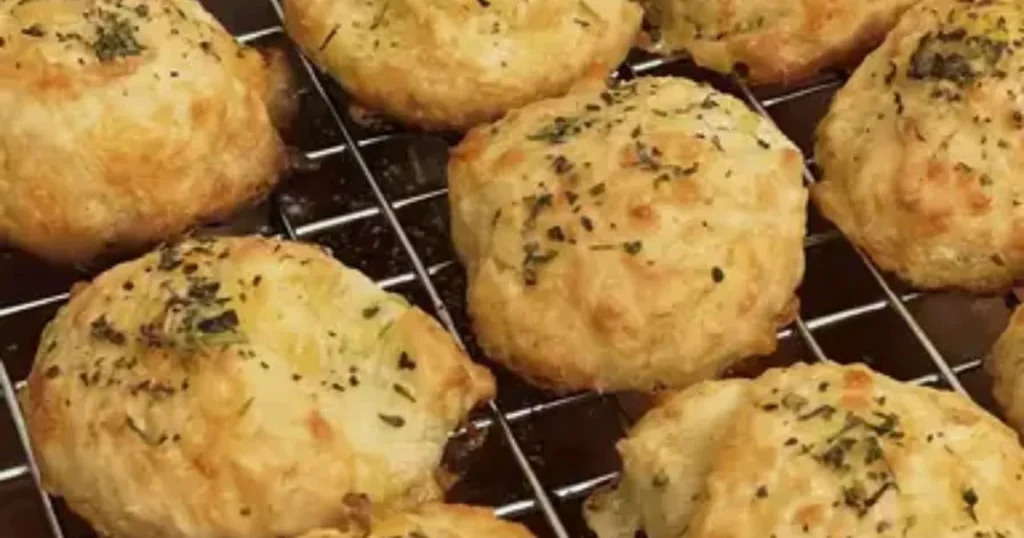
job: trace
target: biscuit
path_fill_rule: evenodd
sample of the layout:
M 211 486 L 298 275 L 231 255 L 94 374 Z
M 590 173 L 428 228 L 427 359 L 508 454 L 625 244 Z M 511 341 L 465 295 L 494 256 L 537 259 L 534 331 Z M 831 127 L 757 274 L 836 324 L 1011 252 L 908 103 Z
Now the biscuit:
M 923 3 L 909 10 L 883 44 L 867 58 L 836 96 L 817 132 L 816 158 L 824 173 L 823 181 L 812 189 L 812 196 L 824 214 L 880 266 L 919 288 L 955 288 L 978 292 L 1004 291 L 1024 275 L 1024 185 L 1017 173 L 1024 162 L 1024 141 L 1019 134 L 1024 125 L 1019 73 L 1024 67 L 1024 57 L 1018 49 L 1024 36 L 1021 3 L 1009 0 L 937 0 Z
M 443 2 L 424 0 L 286 0 L 285 5 L 286 30 L 317 65 L 334 76 L 359 103 L 411 125 L 431 129 L 462 130 L 499 117 L 509 110 L 539 99 L 561 95 L 582 79 L 605 76 L 623 60 L 640 28 L 641 8 L 629 0 L 553 0 L 526 3 L 516 0 L 450 0 Z
M 189 240 L 117 266 L 78 289 L 45 330 L 21 401 L 46 490 L 61 497 L 104 536 L 164 538 L 289 536 L 345 522 L 345 499 L 365 499 L 377 505 L 401 508 L 436 498 L 441 493 L 435 477 L 447 437 L 476 403 L 494 396 L 494 380 L 486 370 L 471 363 L 437 322 L 396 295 L 383 292 L 361 273 L 346 268 L 316 247 L 255 237 Z
M 647 19 L 654 28 L 651 49 L 656 52 L 669 53 L 685 51 L 701 66 L 727 73 L 739 68 L 754 84 L 776 84 L 791 85 L 812 77 L 821 70 L 856 60 L 880 42 L 905 10 L 918 0 L 864 0 L 849 2 L 820 0 L 643 0 Z
M 458 505 L 428 504 L 406 513 L 371 513 L 340 529 L 321 529 L 302 536 L 301 538 L 384 538 L 407 537 L 440 538 L 532 538 L 533 534 L 520 524 L 498 520 L 489 509 Z
M 225 217 L 240 205 L 262 196 L 276 183 L 285 155 L 269 111 L 277 111 L 282 68 L 254 50 L 239 45 L 195 0 L 157 0 L 129 3 L 112 0 L 34 0 L 30 2 L 5 2 L 0 9 L 0 242 L 7 242 L 56 262 L 84 262 L 106 251 L 139 248 L 167 239 L 201 221 Z
M 523 107 L 494 125 L 478 127 L 453 151 L 449 166 L 449 191 L 453 242 L 468 274 L 468 307 L 478 341 L 489 356 L 539 385 L 561 391 L 580 389 L 615 390 L 679 387 L 712 376 L 740 359 L 773 351 L 778 327 L 788 322 L 796 310 L 795 290 L 803 274 L 806 191 L 801 182 L 802 160 L 797 149 L 775 127 L 734 98 L 685 79 L 643 78 L 611 88 L 589 90 Z
M 1007 327 L 995 343 L 984 364 L 993 381 L 993 392 L 996 400 L 1001 407 L 1008 422 L 1019 432 L 1024 433 L 1024 308 L 1018 307 L 1010 319 Z
M 955 393 L 901 383 L 859 365 L 819 364 L 771 370 L 754 381 L 717 381 L 696 386 L 679 393 L 644 418 L 618 447 L 623 460 L 623 481 L 619 488 L 599 495 L 587 502 L 585 514 L 601 538 L 619 537 L 642 529 L 651 538 L 724 538 L 824 536 L 895 536 L 911 538 L 998 533 L 1009 537 L 1024 532 L 1024 502 L 1018 494 L 1024 479 L 1024 454 L 1013 431 L 966 398 Z

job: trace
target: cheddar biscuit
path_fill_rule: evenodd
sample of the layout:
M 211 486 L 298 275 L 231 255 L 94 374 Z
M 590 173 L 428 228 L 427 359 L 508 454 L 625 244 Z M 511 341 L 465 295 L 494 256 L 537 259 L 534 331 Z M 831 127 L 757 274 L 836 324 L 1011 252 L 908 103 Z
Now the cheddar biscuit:
M 34 0 L 30 2 L 0 1 L 0 242 L 7 242 L 50 260 L 60 262 L 85 262 L 107 251 L 143 248 L 169 238 L 200 222 L 226 217 L 241 205 L 263 196 L 276 182 L 285 163 L 283 147 L 272 120 L 290 86 L 285 65 L 278 56 L 266 56 L 238 44 L 195 0 L 156 0 L 141 2 L 110 0 Z
M 561 95 L 582 79 L 605 76 L 624 59 L 640 26 L 641 8 L 629 0 L 550 0 L 542 2 L 455 0 L 440 2 L 429 0 L 287 0 L 284 6 L 288 33 L 314 62 L 337 79 L 360 104 L 385 113 L 405 123 L 424 128 L 461 130 L 495 119 L 511 109 L 539 99 Z
M 377 506 L 406 508 L 440 495 L 435 476 L 448 435 L 475 404 L 494 395 L 494 382 L 488 371 L 470 362 L 439 324 L 399 296 L 383 292 L 362 274 L 347 268 L 315 247 L 254 237 L 185 241 L 115 267 L 78 289 L 45 330 L 22 401 L 30 436 L 46 490 L 61 497 L 103 535 L 115 537 L 285 537 L 340 523 L 348 512 L 343 498 L 365 499 Z
M 1020 72 L 1024 67 L 1024 57 L 1018 49 L 1024 36 L 1024 13 L 1019 2 L 1011 0 L 939 0 L 925 2 L 909 10 L 881 47 L 869 56 L 835 98 L 817 133 L 816 157 L 825 177 L 811 192 L 818 206 L 852 241 L 865 250 L 878 265 L 919 288 L 955 288 L 978 292 L 996 292 L 1008 289 L 1024 275 L 1024 189 L 1019 173 L 1024 156 L 1020 131 L 1024 126 L 1024 109 L 1020 102 Z
M 985 362 L 986 369 L 991 374 L 995 399 L 1002 408 L 1007 421 L 1019 432 L 1024 432 L 1024 309 L 1018 307 L 1011 317 L 1006 328 L 994 345 Z
M 532 534 L 522 525 L 497 519 L 490 509 L 458 505 L 429 504 L 404 513 L 384 513 L 372 512 L 360 513 L 348 524 L 336 529 L 321 529 L 302 536 L 301 538 L 393 538 L 398 537 L 423 538 L 534 538 Z
M 757 379 L 707 382 L 677 394 L 643 418 L 618 446 L 623 462 L 623 480 L 617 489 L 600 493 L 588 501 L 584 512 L 600 538 L 618 538 L 642 530 L 651 538 L 693 537 L 834 536 L 904 536 L 914 538 L 995 532 L 1009 536 L 1024 532 L 1024 503 L 1018 494 L 1024 470 L 1024 454 L 1014 433 L 967 398 L 954 393 L 900 383 L 860 365 L 847 366 L 825 363 L 772 370 Z
M 802 278 L 806 193 L 801 181 L 802 160 L 798 151 L 776 128 L 735 99 L 685 79 L 645 78 L 606 89 L 587 90 L 517 109 L 500 122 L 474 129 L 452 153 L 449 170 L 451 220 L 454 245 L 468 272 L 468 305 L 477 339 L 490 356 L 539 385 L 562 391 L 581 389 L 614 390 L 678 387 L 710 377 L 744 357 L 772 352 L 777 328 L 795 314 L 794 290 Z
M 918 0 L 863 0 L 848 2 L 829 0 L 643 0 L 648 20 L 655 28 L 652 50 L 665 53 L 686 51 L 699 65 L 727 73 L 741 67 L 753 83 L 791 85 L 811 77 L 824 68 L 840 65 L 857 59 L 880 42 L 905 10 Z

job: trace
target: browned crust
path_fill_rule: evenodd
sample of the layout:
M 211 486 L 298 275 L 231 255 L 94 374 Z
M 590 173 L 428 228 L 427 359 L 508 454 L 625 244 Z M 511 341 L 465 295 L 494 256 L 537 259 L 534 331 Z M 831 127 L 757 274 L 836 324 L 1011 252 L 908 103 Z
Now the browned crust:
M 379 290 L 367 277 L 344 267 L 316 246 L 254 237 L 190 240 L 117 266 L 76 290 L 45 331 L 22 399 L 30 437 L 47 488 L 100 530 L 112 535 L 184 538 L 200 535 L 259 538 L 293 534 L 342 521 L 347 514 L 337 500 L 351 493 L 390 507 L 402 508 L 438 498 L 442 492 L 434 477 L 447 436 L 475 404 L 494 396 L 494 379 L 486 369 L 473 363 L 436 321 L 398 297 Z M 187 324 L 221 314 L 221 308 L 232 311 L 238 331 L 222 342 Z M 212 303 L 194 299 L 196 293 L 217 295 Z M 130 497 L 134 503 L 128 512 L 121 500 Z
M 701 38 L 688 41 L 674 41 L 671 35 L 663 36 L 661 42 L 652 44 L 650 48 L 656 52 L 670 52 L 680 49 L 687 51 L 699 65 L 724 72 L 738 70 L 754 85 L 779 85 L 787 88 L 808 81 L 828 68 L 848 66 L 857 62 L 864 54 L 878 45 L 895 23 L 899 15 L 917 0 L 891 0 L 883 7 L 862 5 L 854 2 L 837 8 L 830 0 L 803 0 L 788 8 L 804 12 L 802 20 L 769 21 L 770 28 L 727 36 L 717 40 Z M 847 14 L 856 18 L 847 22 L 854 31 L 842 37 L 836 37 L 836 32 L 821 29 L 834 24 L 833 17 L 841 17 Z M 654 19 L 673 16 L 671 9 L 661 12 L 657 7 L 663 3 L 676 6 L 681 11 L 687 9 L 682 0 L 646 0 L 657 8 L 651 12 Z M 721 18 L 736 25 L 733 0 L 707 0 L 721 4 Z M 775 7 L 768 1 L 762 8 L 769 10 Z M 725 57 L 732 58 L 728 65 L 722 63 Z M 674 21 L 663 21 L 669 27 Z
M 970 399 L 954 392 L 898 382 L 861 364 L 841 365 L 827 361 L 769 370 L 754 380 L 713 381 L 683 390 L 647 413 L 618 445 L 623 461 L 623 481 L 618 490 L 620 509 L 589 520 L 603 525 L 594 528 L 602 538 L 623 538 L 615 522 L 641 528 L 652 537 L 688 535 L 704 538 L 738 538 L 762 536 L 767 530 L 779 536 L 823 535 L 862 536 L 877 534 L 877 521 L 911 520 L 908 536 L 924 537 L 946 534 L 951 527 L 965 531 L 1017 525 L 1023 504 L 1016 494 L 1024 467 L 1024 455 L 1013 432 Z M 852 482 L 857 485 L 894 480 L 899 491 L 870 489 L 886 493 L 867 515 L 843 495 Z M 823 458 L 838 439 L 844 444 L 840 473 Z M 977 512 L 965 513 L 961 509 L 973 496 L 990 502 Z M 861 452 L 867 443 L 872 455 Z
M 332 75 L 361 106 L 389 115 L 406 124 L 429 130 L 466 130 L 473 126 L 499 118 L 508 111 L 540 99 L 562 95 L 579 81 L 595 77 L 604 78 L 625 58 L 639 29 L 641 16 L 639 7 L 631 2 L 623 2 L 618 20 L 612 21 L 592 58 L 571 58 L 573 51 L 558 51 L 555 55 L 569 55 L 570 60 L 554 62 L 557 68 L 540 65 L 520 66 L 510 65 L 517 75 L 504 74 L 495 69 L 472 71 L 455 60 L 434 41 L 422 42 L 398 57 L 357 57 L 335 38 L 339 22 L 332 20 L 334 4 L 317 0 L 291 0 L 285 3 L 285 25 L 289 34 L 319 67 Z M 521 47 L 532 46 L 526 41 Z
M 982 73 L 955 101 L 940 99 L 946 81 L 907 74 L 925 33 L 950 25 L 962 25 L 964 19 L 991 20 L 1019 18 L 1019 6 L 1011 2 L 967 2 L 937 1 L 917 6 L 905 14 L 880 48 L 870 54 L 832 101 L 829 113 L 817 128 L 816 159 L 825 176 L 811 190 L 812 199 L 822 213 L 882 269 L 919 288 L 960 290 L 980 294 L 1007 292 L 1020 278 L 1024 248 L 1024 220 L 1016 209 L 1020 189 L 1015 174 L 1021 159 L 1019 137 L 1011 115 L 1016 105 L 1005 97 L 1018 91 L 1014 83 Z M 1019 55 L 1006 54 L 999 68 L 1014 73 L 1020 65 Z M 1000 32 L 983 26 L 975 27 L 967 32 Z
M 1018 307 L 1012 315 L 1005 330 L 996 341 L 983 362 L 985 371 L 992 377 L 992 394 L 1002 410 L 1007 421 L 1019 434 L 1024 435 L 1024 360 L 1024 307 Z
M 680 387 L 718 374 L 744 357 L 773 352 L 777 328 L 791 319 L 797 306 L 792 293 L 803 272 L 802 243 L 806 194 L 800 182 L 801 159 L 786 139 L 739 102 L 682 79 L 644 78 L 622 88 L 581 92 L 514 110 L 496 125 L 476 127 L 451 154 L 449 174 L 452 239 L 468 273 L 468 308 L 477 340 L 488 355 L 537 385 L 560 393 L 585 389 L 609 391 Z M 686 180 L 658 186 L 656 175 L 637 166 L 636 142 L 656 146 L 666 166 L 682 170 L 700 161 Z M 574 117 L 589 109 L 580 119 L 583 125 L 601 126 L 611 118 L 622 119 L 609 129 L 595 127 L 554 145 L 530 135 L 556 118 Z M 519 263 L 528 244 L 558 252 L 529 281 Z M 711 115 L 730 125 L 758 126 L 734 132 L 722 129 L 721 150 L 699 130 Z M 568 182 L 552 169 L 553 154 L 570 155 L 573 162 L 593 164 Z M 778 231 L 752 242 L 742 223 L 767 217 Z M 537 199 L 544 190 L 551 202 L 531 218 L 526 200 Z M 605 107 L 593 106 L 619 92 L 636 95 Z M 631 253 L 619 247 L 627 238 L 640 241 L 643 251 Z M 638 112 L 651 109 L 688 111 L 676 115 Z M 712 222 L 731 214 L 731 225 L 720 227 Z M 735 286 L 719 286 L 728 272 Z M 763 249 L 777 240 L 770 255 Z
M 825 69 L 855 65 L 867 52 L 873 49 L 880 43 L 891 28 L 893 21 L 872 18 L 857 28 L 857 32 L 849 39 L 822 50 L 815 51 L 801 59 L 779 61 L 770 53 L 779 46 L 786 47 L 785 38 L 752 39 L 739 42 L 734 49 L 738 61 L 747 65 L 749 69 L 746 76 L 754 85 L 777 84 L 786 87 L 791 87 L 807 81 L 820 74 Z
M 261 199 L 273 187 L 286 163 L 284 147 L 270 119 L 268 96 L 287 92 L 288 79 L 270 73 L 282 73 L 280 57 L 263 58 L 251 49 L 243 48 L 196 2 L 180 2 L 180 15 L 155 4 L 150 16 L 132 19 L 143 52 L 103 62 L 79 41 L 57 39 L 61 31 L 86 33 L 92 29 L 85 14 L 92 3 L 44 1 L 6 6 L 0 29 L 9 39 L 0 50 L 0 106 L 8 107 L 0 138 L 0 239 L 55 263 L 83 263 L 105 253 L 133 251 L 173 237 L 199 223 L 226 218 L 239 207 Z M 40 38 L 25 36 L 20 30 L 35 20 L 49 31 Z
M 848 203 L 841 200 L 847 194 L 835 191 L 841 188 L 836 182 L 824 181 L 811 186 L 810 193 L 811 199 L 823 216 L 833 223 L 854 246 L 870 256 L 871 261 L 880 269 L 895 275 L 903 281 L 922 289 L 960 291 L 981 295 L 991 295 L 1005 293 L 1018 282 L 1009 274 L 1003 276 L 985 275 L 952 278 L 948 275 L 939 275 L 909 267 L 896 257 L 890 255 L 887 248 L 877 246 L 861 236 L 858 225 L 853 221 L 848 208 Z
M 391 538 L 404 537 L 415 538 L 428 536 L 450 538 L 533 538 L 533 534 L 522 524 L 499 519 L 493 514 L 493 509 L 459 504 L 449 504 L 429 503 L 403 513 L 365 510 L 351 519 L 357 523 L 334 529 L 320 529 L 297 538 Z

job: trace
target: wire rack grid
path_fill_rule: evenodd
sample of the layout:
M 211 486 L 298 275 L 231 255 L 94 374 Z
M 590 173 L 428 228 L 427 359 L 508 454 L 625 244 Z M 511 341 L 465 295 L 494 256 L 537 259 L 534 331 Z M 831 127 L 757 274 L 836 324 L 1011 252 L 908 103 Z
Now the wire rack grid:
M 365 271 L 383 287 L 401 293 L 432 312 L 474 358 L 487 362 L 473 341 L 464 308 L 464 277 L 447 244 L 444 168 L 447 146 L 453 139 L 385 127 L 375 130 L 354 121 L 345 94 L 292 48 L 293 59 L 304 88 L 302 112 L 292 144 L 301 148 L 312 169 L 280 188 L 254 218 L 241 218 L 230 230 L 274 235 L 329 245 L 343 262 Z M 863 361 L 901 380 L 956 390 L 992 409 L 979 358 L 1006 321 L 1009 306 L 1000 299 L 914 292 L 878 271 L 865 256 L 811 209 L 806 245 L 808 271 L 801 291 L 802 313 L 791 326 L 779 331 L 780 350 L 736 374 L 749 376 L 769 366 L 831 358 L 840 362 Z M 497 367 L 499 398 L 452 436 L 454 446 L 477 449 L 448 454 L 465 477 L 450 493 L 451 500 L 494 506 L 498 516 L 523 521 L 539 536 L 569 537 L 586 535 L 579 513 L 582 500 L 591 492 L 618 479 L 613 444 L 646 407 L 641 398 L 583 393 L 557 397 L 532 389 Z M 19 253 L 0 251 L 0 378 L 10 422 L 0 425 L 0 527 L 19 537 L 88 537 L 92 531 L 39 488 L 38 477 L 14 395 L 27 373 L 41 326 L 67 298 L 67 284 L 87 274 L 46 268 Z M 811 131 L 844 76 L 831 73 L 797 89 L 751 89 L 739 78 L 717 76 L 695 68 L 685 60 L 633 53 L 618 73 L 622 78 L 669 74 L 701 79 L 744 100 L 751 108 L 774 121 L 809 154 Z M 280 0 L 269 0 L 264 8 L 247 11 L 231 0 L 207 0 L 207 5 L 243 43 L 284 43 Z M 19 277 L 38 276 L 45 284 L 24 289 L 8 285 Z M 814 163 L 808 158 L 805 181 L 814 182 Z

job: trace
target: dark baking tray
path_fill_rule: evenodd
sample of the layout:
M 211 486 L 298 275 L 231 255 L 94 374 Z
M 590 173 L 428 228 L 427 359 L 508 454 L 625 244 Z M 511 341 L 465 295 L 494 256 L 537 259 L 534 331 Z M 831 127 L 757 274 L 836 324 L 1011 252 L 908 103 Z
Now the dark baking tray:
M 500 380 L 496 406 L 476 413 L 472 426 L 454 436 L 445 461 L 461 478 L 450 491 L 449 500 L 497 507 L 498 515 L 526 523 L 538 536 L 588 536 L 580 515 L 581 502 L 590 491 L 615 480 L 618 463 L 613 444 L 645 407 L 642 397 L 584 393 L 559 397 L 534 389 L 487 360 L 473 341 L 464 307 L 465 274 L 454 260 L 448 237 L 445 167 L 448 147 L 459 139 L 456 135 L 413 132 L 382 122 L 353 121 L 353 110 L 342 90 L 328 78 L 310 71 L 284 37 L 274 0 L 205 0 L 205 5 L 236 37 L 257 45 L 290 49 L 300 92 L 300 113 L 285 140 L 311 161 L 279 187 L 269 200 L 203 232 L 254 233 L 292 237 L 329 246 L 337 258 L 406 297 L 454 328 L 474 358 L 491 366 Z M 781 332 L 778 352 L 737 369 L 737 375 L 752 375 L 766 367 L 821 359 L 822 354 L 842 363 L 861 361 L 897 378 L 947 388 L 960 384 L 982 405 L 993 410 L 988 381 L 977 364 L 1005 324 L 1012 305 L 1000 297 L 975 297 L 952 293 L 918 293 L 867 266 L 857 251 L 811 208 L 808 229 L 806 275 L 800 290 L 802 320 Z M 0 357 L 15 383 L 27 375 L 41 329 L 63 301 L 72 282 L 91 277 L 110 263 L 87 268 L 55 268 L 16 250 L 0 248 Z M 672 75 L 705 80 L 767 114 L 809 155 L 814 128 L 845 75 L 829 72 L 800 88 L 751 90 L 736 79 L 710 74 L 681 59 L 660 59 L 634 51 L 617 76 Z M 0 536 L 31 538 L 54 536 L 27 464 L 9 407 L 0 416 Z M 52 505 L 64 537 L 94 537 L 89 528 L 57 501 Z

